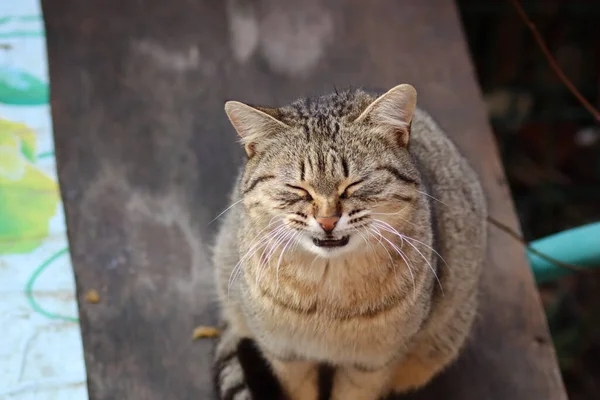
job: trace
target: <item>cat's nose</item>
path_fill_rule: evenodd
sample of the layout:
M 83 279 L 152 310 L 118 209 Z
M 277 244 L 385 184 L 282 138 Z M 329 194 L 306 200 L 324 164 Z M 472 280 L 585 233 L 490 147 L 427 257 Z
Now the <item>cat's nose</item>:
M 334 229 L 336 225 L 340 218 L 337 216 L 330 216 L 326 217 L 316 217 L 316 220 L 322 228 L 327 234 L 330 234 Z

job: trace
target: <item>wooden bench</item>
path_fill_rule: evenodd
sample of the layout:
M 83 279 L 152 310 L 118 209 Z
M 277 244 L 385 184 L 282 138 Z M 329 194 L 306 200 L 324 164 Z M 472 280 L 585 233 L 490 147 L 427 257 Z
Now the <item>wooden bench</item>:
M 518 230 L 511 198 L 466 47 L 456 7 L 451 0 L 362 1 L 358 0 L 255 1 L 143 0 L 44 0 L 51 76 L 52 104 L 61 190 L 65 202 L 71 248 L 80 299 L 86 290 L 99 289 L 101 298 L 99 305 L 79 301 L 90 394 L 92 400 L 163 400 L 210 399 L 213 395 L 210 372 L 212 341 L 192 342 L 191 335 L 195 325 L 217 323 L 216 301 L 208 250 L 217 224 L 208 224 L 224 207 L 242 152 L 223 111 L 224 100 L 231 99 L 276 105 L 306 94 L 318 94 L 349 85 L 388 88 L 405 81 L 416 85 L 421 105 L 430 111 L 455 140 L 482 177 L 493 216 Z M 421 399 L 567 399 L 535 285 L 520 244 L 491 227 L 488 257 L 482 282 L 481 309 L 473 338 L 460 361 L 419 394 L 409 397 Z

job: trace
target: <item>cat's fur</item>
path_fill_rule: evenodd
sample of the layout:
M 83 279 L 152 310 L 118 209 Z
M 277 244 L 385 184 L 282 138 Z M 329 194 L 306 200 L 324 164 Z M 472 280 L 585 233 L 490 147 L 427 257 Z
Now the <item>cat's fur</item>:
M 235 351 L 241 338 L 253 338 L 291 400 L 317 400 L 317 365 L 324 363 L 334 367 L 332 400 L 374 400 L 393 392 L 401 392 L 421 387 L 456 358 L 467 337 L 476 313 L 478 284 L 486 243 L 486 204 L 478 178 L 450 140 L 426 112 L 416 108 L 416 93 L 412 85 L 399 85 L 378 98 L 358 89 L 312 99 L 303 99 L 283 108 L 252 107 L 236 102 L 228 102 L 225 110 L 244 144 L 249 157 L 233 192 L 232 203 L 241 201 L 228 212 L 217 236 L 214 258 L 218 287 L 226 328 L 216 349 L 217 384 L 220 397 L 230 399 L 251 399 Z M 328 239 L 314 217 L 340 217 L 332 234 L 335 239 L 350 234 L 350 242 L 342 248 L 329 249 L 316 246 L 312 238 Z

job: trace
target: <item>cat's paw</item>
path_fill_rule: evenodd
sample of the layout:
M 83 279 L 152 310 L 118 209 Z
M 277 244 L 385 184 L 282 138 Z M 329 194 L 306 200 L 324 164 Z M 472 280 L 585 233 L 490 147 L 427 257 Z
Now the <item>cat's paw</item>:
M 253 397 L 245 381 L 245 377 L 240 363 L 236 355 L 231 356 L 226 358 L 218 359 L 215 367 L 216 381 L 216 385 L 219 399 L 224 400 L 253 400 Z
M 246 378 L 238 354 L 237 347 L 239 342 L 238 338 L 231 329 L 225 326 L 221 335 L 215 352 L 214 369 L 214 382 L 219 400 L 254 400 L 251 392 L 246 382 Z

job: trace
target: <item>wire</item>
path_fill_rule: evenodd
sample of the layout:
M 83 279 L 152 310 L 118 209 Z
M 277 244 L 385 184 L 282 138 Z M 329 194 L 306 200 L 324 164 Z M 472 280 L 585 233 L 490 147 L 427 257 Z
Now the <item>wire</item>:
M 51 319 L 61 320 L 75 323 L 79 322 L 79 319 L 75 317 L 66 316 L 54 313 L 46 310 L 38 303 L 33 294 L 33 287 L 37 279 L 41 273 L 55 261 L 70 251 L 68 247 L 58 251 L 38 266 L 27 282 L 25 288 L 25 294 L 29 303 L 33 309 L 35 311 Z

